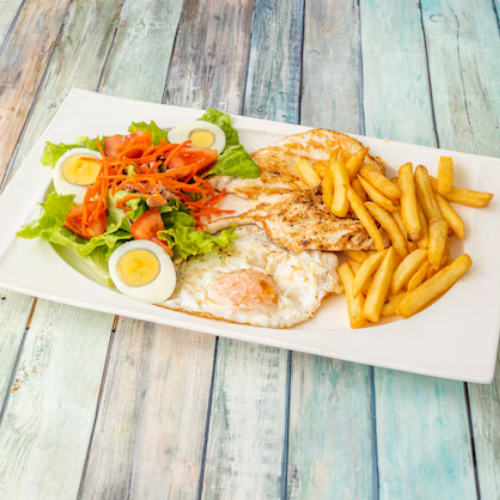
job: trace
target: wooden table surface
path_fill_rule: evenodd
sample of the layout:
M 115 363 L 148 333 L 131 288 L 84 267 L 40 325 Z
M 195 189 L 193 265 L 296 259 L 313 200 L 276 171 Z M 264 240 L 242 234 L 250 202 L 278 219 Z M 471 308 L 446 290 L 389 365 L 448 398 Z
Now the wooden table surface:
M 479 386 L 380 369 L 195 333 L 75 308 L 0 290 L 0 500 L 208 498 L 212 499 L 492 499 L 500 499 L 500 369 L 492 386 Z M 0 0 L 0 177 L 7 183 L 73 86 L 114 95 L 197 108 L 211 107 L 230 112 L 500 157 L 500 71 L 499 0 L 420 0 Z

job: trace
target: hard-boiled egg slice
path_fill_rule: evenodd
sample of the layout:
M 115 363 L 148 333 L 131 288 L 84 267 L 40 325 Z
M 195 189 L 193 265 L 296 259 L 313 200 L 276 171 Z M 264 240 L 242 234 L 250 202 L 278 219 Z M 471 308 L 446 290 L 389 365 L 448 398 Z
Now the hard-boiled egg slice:
M 181 143 L 190 140 L 193 146 L 201 148 L 208 148 L 217 150 L 219 154 L 224 150 L 226 141 L 224 131 L 219 127 L 211 123 L 202 121 L 195 121 L 195 122 L 183 124 L 175 127 L 170 130 L 168 134 L 168 139 L 170 143 Z
M 54 171 L 53 178 L 55 190 L 60 194 L 66 195 L 75 194 L 74 202 L 78 204 L 83 203 L 87 187 L 95 181 L 99 171 L 101 156 L 98 152 L 83 148 L 76 148 L 68 151 L 60 158 L 56 164 Z
M 155 304 L 160 303 L 169 298 L 176 286 L 176 274 L 172 261 L 169 256 L 161 246 L 149 240 L 134 240 L 123 244 L 114 251 L 109 260 L 109 271 L 116 288 L 126 296 L 148 303 Z

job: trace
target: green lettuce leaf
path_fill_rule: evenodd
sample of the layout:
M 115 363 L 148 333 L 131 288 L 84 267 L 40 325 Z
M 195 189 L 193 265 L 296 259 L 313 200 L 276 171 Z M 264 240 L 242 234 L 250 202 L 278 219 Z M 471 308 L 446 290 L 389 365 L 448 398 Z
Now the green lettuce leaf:
M 114 284 L 111 278 L 108 265 L 109 259 L 111 255 L 115 249 L 110 249 L 104 246 L 95 249 L 93 252 L 86 256 L 79 256 L 91 270 L 92 269 L 107 286 L 112 287 Z
M 130 125 L 128 129 L 129 132 L 133 132 L 138 130 L 151 133 L 151 139 L 153 145 L 159 145 L 161 141 L 168 138 L 168 130 L 163 129 L 158 126 L 154 121 L 151 121 L 149 125 L 145 122 L 135 122 Z
M 41 160 L 41 164 L 54 168 L 59 158 L 69 150 L 76 148 L 85 148 L 97 151 L 98 149 L 97 143 L 100 142 L 102 143 L 102 139 L 98 138 L 91 138 L 84 136 L 77 137 L 75 143 L 69 144 L 62 143 L 56 144 L 47 140 Z
M 203 116 L 198 119 L 209 122 L 218 126 L 224 131 L 226 138 L 226 145 L 223 151 L 219 156 L 218 160 L 214 167 L 209 171 L 207 175 L 225 175 L 246 178 L 258 178 L 260 175 L 260 169 L 255 163 L 244 149 L 239 140 L 237 132 L 231 125 L 230 116 L 219 111 L 213 110 L 207 110 Z
M 216 247 L 224 248 L 232 242 L 236 237 L 235 233 L 236 225 L 227 230 L 223 230 L 218 237 L 216 236 L 184 226 L 178 226 L 170 229 L 166 229 L 157 233 L 159 239 L 167 241 L 172 249 L 174 253 L 175 258 L 179 257 L 185 259 L 191 256 L 209 253 Z

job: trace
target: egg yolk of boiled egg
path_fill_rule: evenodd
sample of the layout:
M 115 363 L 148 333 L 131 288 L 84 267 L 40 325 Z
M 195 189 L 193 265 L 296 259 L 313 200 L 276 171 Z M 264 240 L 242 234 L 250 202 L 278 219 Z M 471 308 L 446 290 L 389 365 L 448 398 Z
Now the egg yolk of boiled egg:
M 215 138 L 214 134 L 210 131 L 202 128 L 194 129 L 189 133 L 189 140 L 191 140 L 192 145 L 199 148 L 209 148 L 215 143 Z
M 211 292 L 215 300 L 219 303 L 230 305 L 243 310 L 268 310 L 276 308 L 279 296 L 273 281 L 267 274 L 253 269 L 241 269 L 222 274 L 211 281 Z
M 92 184 L 97 177 L 100 166 L 100 162 L 98 159 L 83 155 L 75 155 L 68 158 L 64 163 L 61 168 L 64 178 L 69 182 L 73 184 L 84 186 Z
M 154 253 L 145 249 L 136 249 L 128 252 L 121 257 L 117 264 L 117 271 L 118 275 L 125 285 L 132 287 L 138 287 L 147 285 L 156 279 L 160 272 L 160 262 Z

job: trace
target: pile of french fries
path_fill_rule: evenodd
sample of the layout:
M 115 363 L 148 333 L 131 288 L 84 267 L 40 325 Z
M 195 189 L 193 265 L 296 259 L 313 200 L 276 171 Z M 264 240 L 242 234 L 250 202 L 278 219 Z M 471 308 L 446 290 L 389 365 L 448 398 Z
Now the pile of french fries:
M 453 185 L 453 163 L 451 158 L 441 157 L 437 179 L 430 176 L 425 166 L 419 165 L 414 171 L 411 162 L 401 166 L 397 177 L 389 179 L 381 172 L 364 162 L 369 149 L 363 148 L 353 155 L 340 149 L 333 151 L 329 161 L 311 163 L 303 158 L 297 165 L 298 173 L 311 189 L 322 191 L 323 203 L 330 212 L 340 218 L 356 216 L 371 237 L 376 251 L 346 251 L 347 259 L 338 269 L 345 290 L 351 327 L 362 328 L 379 322 L 381 317 L 398 315 L 407 318 L 419 312 L 445 293 L 472 265 L 471 259 L 466 253 L 453 260 L 450 254 L 450 236 L 454 234 L 463 241 L 465 234 L 464 223 L 449 203 L 453 202 L 478 208 L 487 206 L 494 194 L 459 188 Z M 386 248 L 388 239 L 391 244 Z

